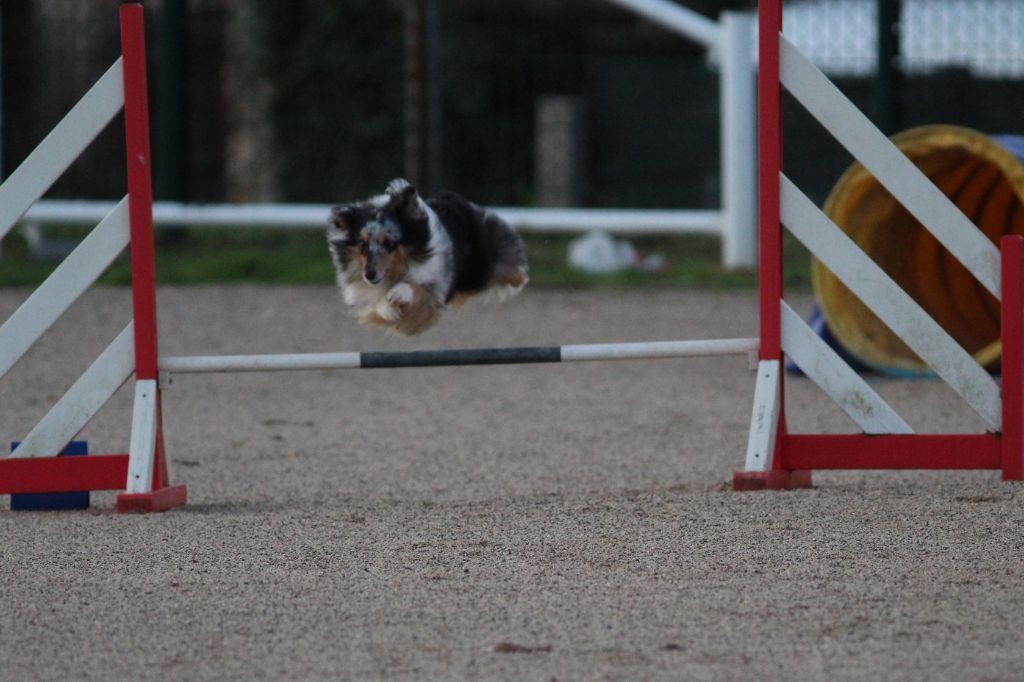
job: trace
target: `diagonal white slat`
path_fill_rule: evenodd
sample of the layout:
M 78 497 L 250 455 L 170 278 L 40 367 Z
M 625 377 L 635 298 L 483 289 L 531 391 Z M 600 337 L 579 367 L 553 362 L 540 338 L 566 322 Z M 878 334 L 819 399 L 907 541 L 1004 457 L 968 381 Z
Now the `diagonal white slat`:
M 1001 399 L 999 385 L 980 365 L 893 280 L 879 267 L 784 175 L 780 174 L 781 219 L 786 226 L 820 261 L 978 413 L 994 432 L 1001 431 Z
M 55 456 L 72 440 L 134 371 L 134 326 L 131 321 L 51 409 L 20 444 L 10 457 L 32 457 Z
M 123 107 L 122 61 L 119 57 L 114 63 L 0 186 L 0 239 L 6 234 L 35 201 L 39 199 Z
M 127 195 L 89 234 L 60 265 L 7 320 L 0 328 L 0 379 L 4 376 L 40 337 L 104 271 L 129 243 L 130 237 Z
M 780 77 L 787 90 L 919 221 L 966 267 L 994 297 L 1001 298 L 999 249 L 887 138 L 839 90 L 824 74 L 784 37 L 780 36 Z
M 745 471 L 766 471 L 772 468 L 780 414 L 781 399 L 780 360 L 761 360 L 757 367 L 757 376 L 746 456 Z
M 827 395 L 867 434 L 912 434 L 913 430 L 819 335 L 815 333 L 785 301 L 780 301 L 782 349 L 810 379 Z

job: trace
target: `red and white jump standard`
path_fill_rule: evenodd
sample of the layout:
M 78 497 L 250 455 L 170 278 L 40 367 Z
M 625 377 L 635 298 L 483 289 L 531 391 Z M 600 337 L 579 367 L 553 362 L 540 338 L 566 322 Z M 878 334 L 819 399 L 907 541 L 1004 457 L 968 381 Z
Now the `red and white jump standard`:
M 1004 236 L 998 249 L 782 35 L 782 0 L 759 1 L 759 54 L 760 356 L 745 470 L 734 474 L 734 490 L 795 488 L 809 486 L 813 469 L 998 469 L 1004 480 L 1021 481 L 1024 460 L 1022 343 L 1024 331 L 1024 286 L 1022 276 L 1023 240 L 1019 235 Z M 833 223 L 782 172 L 781 96 L 783 87 L 895 196 L 1001 303 L 1002 379 L 1001 386 Z M 986 434 L 917 434 L 784 303 L 782 288 L 782 228 L 783 224 L 946 382 L 986 423 Z M 796 434 L 788 432 L 785 420 L 782 360 L 785 353 L 861 427 L 862 434 Z
M 90 490 L 125 490 L 117 499 L 117 511 L 159 511 L 186 503 L 186 487 L 170 485 L 162 437 L 160 391 L 157 381 L 157 342 L 151 177 L 143 9 L 139 3 L 120 6 L 121 56 L 0 188 L 0 238 L 4 235 L 123 107 L 124 111 L 128 194 L 0 329 L 0 376 L 4 375 L 127 245 L 131 248 L 133 319 L 21 443 L 9 458 L 0 458 L 0 494 L 39 493 Z M 129 453 L 70 457 L 56 456 L 134 371 L 135 397 Z

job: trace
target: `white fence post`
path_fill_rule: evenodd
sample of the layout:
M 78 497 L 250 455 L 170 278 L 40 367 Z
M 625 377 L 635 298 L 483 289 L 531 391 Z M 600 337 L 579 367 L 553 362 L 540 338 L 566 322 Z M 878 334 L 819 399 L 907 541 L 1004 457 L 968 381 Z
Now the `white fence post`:
M 720 15 L 721 36 L 719 48 L 720 68 L 720 108 L 722 235 L 722 262 L 726 269 L 755 268 L 757 260 L 756 90 L 754 53 L 753 49 L 755 18 L 751 13 L 725 12 Z

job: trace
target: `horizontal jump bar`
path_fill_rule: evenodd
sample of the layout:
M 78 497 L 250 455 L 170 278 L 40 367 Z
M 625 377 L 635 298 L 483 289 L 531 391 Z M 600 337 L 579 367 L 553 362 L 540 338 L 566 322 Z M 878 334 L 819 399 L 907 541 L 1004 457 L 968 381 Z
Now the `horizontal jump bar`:
M 159 367 L 163 372 L 194 373 L 263 371 L 286 371 L 332 369 L 362 369 L 543 363 L 692 357 L 748 354 L 759 350 L 758 338 L 719 339 L 605 344 L 583 344 L 556 346 L 433 350 L 401 352 L 364 352 L 203 356 L 173 356 L 160 358 Z

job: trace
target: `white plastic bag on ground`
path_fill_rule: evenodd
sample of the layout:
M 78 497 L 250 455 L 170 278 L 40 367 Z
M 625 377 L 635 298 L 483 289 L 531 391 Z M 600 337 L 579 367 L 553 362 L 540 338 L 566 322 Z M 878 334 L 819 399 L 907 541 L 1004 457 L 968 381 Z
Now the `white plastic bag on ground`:
M 633 245 L 629 241 L 613 238 L 604 231 L 592 231 L 587 234 L 571 241 L 568 247 L 568 262 L 571 267 L 595 274 L 606 274 L 628 269 L 657 270 L 664 264 L 664 259 L 658 254 L 654 254 L 642 260 Z
M 608 273 L 615 272 L 634 266 L 636 261 L 636 251 L 628 241 L 614 239 L 607 233 L 600 231 L 593 231 L 570 242 L 568 248 L 568 261 L 570 266 L 591 273 Z

